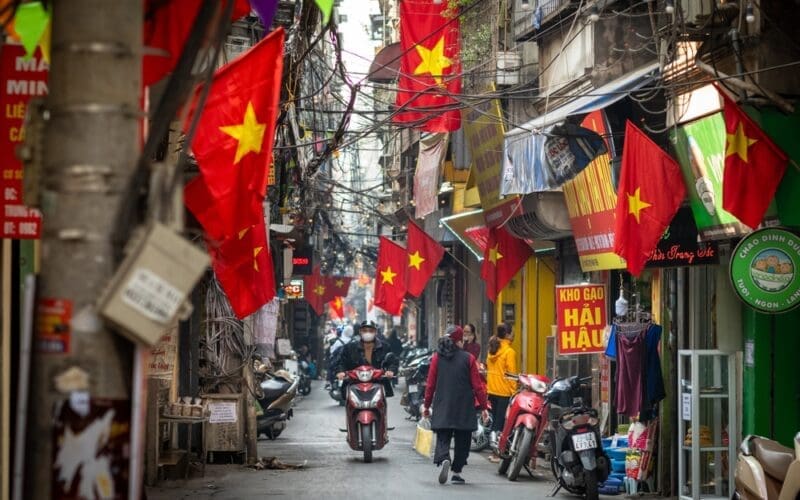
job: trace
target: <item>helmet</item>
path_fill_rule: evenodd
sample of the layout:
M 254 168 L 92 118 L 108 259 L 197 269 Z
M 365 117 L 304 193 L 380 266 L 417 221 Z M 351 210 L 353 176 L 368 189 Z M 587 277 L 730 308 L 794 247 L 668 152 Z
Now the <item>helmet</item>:
M 368 328 L 372 329 L 377 330 L 377 326 L 375 322 L 370 320 L 365 320 L 360 324 L 359 329 L 363 329 Z

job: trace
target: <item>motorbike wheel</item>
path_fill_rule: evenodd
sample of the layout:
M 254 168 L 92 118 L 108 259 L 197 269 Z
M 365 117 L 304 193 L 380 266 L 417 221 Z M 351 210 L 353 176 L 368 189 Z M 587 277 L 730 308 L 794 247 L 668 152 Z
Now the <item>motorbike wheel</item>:
M 302 385 L 299 389 L 300 394 L 306 396 L 310 394 L 311 392 L 311 387 L 310 382 L 307 383 Z
M 586 500 L 599 500 L 598 485 L 598 479 L 596 470 L 589 472 L 584 472 L 585 492 Z
M 506 474 L 511 463 L 511 458 L 502 459 L 501 457 L 498 468 L 498 474 L 500 475 L 504 475 Z
M 585 492 L 585 488 L 580 486 L 571 486 L 566 483 L 562 478 L 562 472 L 564 468 L 558 461 L 557 457 L 553 456 L 550 461 L 551 465 L 551 470 L 556 480 L 565 490 L 574 495 L 583 495 Z
M 283 429 L 274 429 L 273 427 L 269 427 L 266 431 L 265 433 L 269 440 L 274 440 L 278 438 L 282 432 Z
M 372 463 L 372 438 L 371 427 L 366 425 L 361 425 L 361 433 L 363 453 L 363 459 L 364 463 Z
M 523 466 L 529 459 L 533 436 L 533 430 L 526 428 L 521 429 L 522 434 L 519 439 L 518 447 L 513 451 L 513 459 L 510 467 L 507 472 L 507 478 L 511 481 L 516 481 Z

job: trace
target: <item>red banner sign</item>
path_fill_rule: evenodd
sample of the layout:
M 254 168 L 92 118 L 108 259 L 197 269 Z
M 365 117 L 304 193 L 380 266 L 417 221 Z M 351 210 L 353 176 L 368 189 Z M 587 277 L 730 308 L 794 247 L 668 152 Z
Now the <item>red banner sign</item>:
M 0 237 L 19 239 L 38 239 L 41 233 L 41 215 L 38 210 L 27 208 L 22 203 L 22 163 L 16 158 L 15 149 L 24 139 L 23 123 L 29 98 L 46 95 L 49 68 L 38 49 L 32 58 L 26 60 L 22 45 L 6 45 L 0 49 L 0 108 L 0 190 Z
M 606 291 L 605 285 L 597 284 L 585 285 L 564 285 L 556 287 L 557 328 L 556 336 L 558 344 L 558 351 L 560 355 L 597 353 L 604 352 L 605 348 L 603 344 L 603 331 L 607 324 Z

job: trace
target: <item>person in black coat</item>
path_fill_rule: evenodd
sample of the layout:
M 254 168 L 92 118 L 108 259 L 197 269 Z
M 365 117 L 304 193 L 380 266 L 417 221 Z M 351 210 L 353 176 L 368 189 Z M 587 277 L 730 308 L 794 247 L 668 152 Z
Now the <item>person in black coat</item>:
M 484 421 L 488 420 L 488 405 L 486 387 L 479 373 L 475 357 L 461 349 L 463 342 L 463 331 L 460 327 L 452 325 L 447 328 L 447 334 L 439 340 L 437 350 L 432 357 L 427 380 L 424 402 L 423 416 L 428 417 L 433 403 L 433 415 L 431 419 L 431 429 L 436 432 L 436 449 L 434 455 L 434 463 L 441 468 L 438 479 L 441 485 L 445 483 L 452 464 L 452 483 L 461 484 L 465 482 L 461 475 L 462 469 L 467 463 L 472 432 L 477 429 L 475 414 L 476 407 L 481 410 Z M 451 463 L 450 456 L 450 441 L 454 441 L 454 455 Z
M 359 328 L 359 341 L 349 343 L 343 347 L 336 366 L 337 378 L 343 381 L 346 371 L 352 370 L 360 366 L 367 365 L 384 370 L 386 379 L 383 383 L 385 390 L 386 398 L 394 395 L 391 385 L 387 380 L 392 378 L 398 369 L 399 360 L 391 351 L 388 344 L 376 338 L 377 328 L 373 321 L 364 321 Z

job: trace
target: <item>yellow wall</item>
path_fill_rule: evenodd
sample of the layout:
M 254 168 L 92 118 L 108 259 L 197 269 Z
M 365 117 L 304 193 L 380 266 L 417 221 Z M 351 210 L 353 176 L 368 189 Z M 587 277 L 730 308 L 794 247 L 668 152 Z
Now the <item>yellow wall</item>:
M 531 257 L 510 283 L 501 291 L 495 304 L 496 323 L 503 321 L 503 304 L 515 304 L 516 320 L 514 324 L 515 339 L 513 346 L 518 355 L 517 360 L 523 372 L 546 374 L 546 339 L 550 334 L 555 315 L 554 293 L 555 279 L 553 259 L 548 257 L 541 258 Z M 527 343 L 523 343 L 523 336 L 527 337 Z M 527 346 L 523 354 L 523 345 Z

